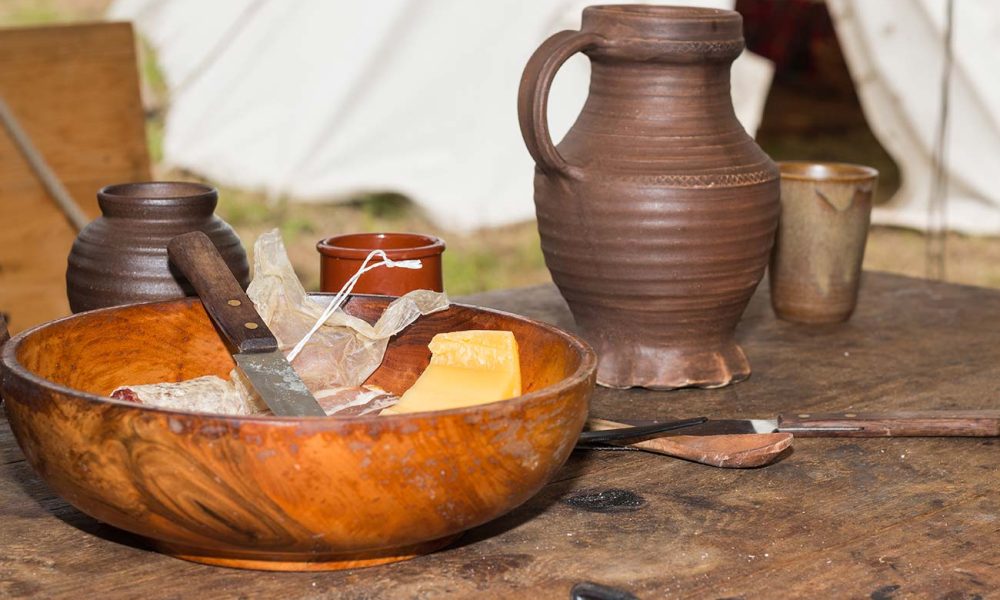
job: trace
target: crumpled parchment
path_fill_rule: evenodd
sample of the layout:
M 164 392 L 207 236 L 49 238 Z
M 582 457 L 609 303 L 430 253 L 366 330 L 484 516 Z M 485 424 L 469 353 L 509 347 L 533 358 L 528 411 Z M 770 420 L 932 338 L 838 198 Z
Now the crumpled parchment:
M 399 399 L 379 388 L 361 385 L 381 364 L 389 339 L 421 316 L 446 309 L 449 305 L 446 294 L 425 290 L 416 290 L 392 301 L 374 325 L 338 310 L 317 330 L 292 362 L 293 367 L 329 415 L 358 415 L 376 412 L 395 403 Z M 319 319 L 333 296 L 309 297 L 295 274 L 278 231 L 274 230 L 261 234 L 254 246 L 254 276 L 246 292 L 278 341 L 280 350 L 287 355 Z M 265 404 L 247 388 L 240 373 L 234 369 L 228 381 L 212 376 L 182 382 L 120 386 L 111 395 L 116 398 L 165 408 L 229 414 L 257 414 L 269 412 Z

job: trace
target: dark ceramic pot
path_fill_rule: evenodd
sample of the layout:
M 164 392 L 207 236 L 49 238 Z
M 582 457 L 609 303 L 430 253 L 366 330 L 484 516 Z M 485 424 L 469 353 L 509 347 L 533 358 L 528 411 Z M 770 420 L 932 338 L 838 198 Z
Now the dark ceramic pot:
M 210 186 L 185 182 L 144 182 L 106 186 L 97 193 L 102 215 L 82 230 L 75 241 L 68 259 L 67 290 L 70 306 L 74 313 L 93 309 L 130 303 L 171 299 L 195 295 L 187 281 L 169 265 L 166 246 L 174 236 L 193 231 L 203 231 L 212 240 L 243 287 L 249 284 L 249 267 L 245 250 L 233 229 L 214 214 L 218 199 L 218 192 Z
M 535 199 L 539 230 L 547 266 L 585 336 L 599 353 L 598 383 L 612 387 L 642 386 L 651 388 L 718 387 L 750 376 L 749 362 L 733 338 L 734 330 L 766 267 L 779 215 L 779 175 L 776 167 L 738 122 L 730 99 L 730 65 L 743 49 L 742 18 L 733 11 L 657 6 L 595 6 L 584 9 L 582 30 L 558 32 L 541 45 L 526 65 L 519 94 L 519 119 L 525 142 L 536 163 Z M 554 146 L 546 125 L 546 103 L 551 82 L 561 63 L 579 51 L 591 58 L 591 88 L 580 116 L 558 147 Z

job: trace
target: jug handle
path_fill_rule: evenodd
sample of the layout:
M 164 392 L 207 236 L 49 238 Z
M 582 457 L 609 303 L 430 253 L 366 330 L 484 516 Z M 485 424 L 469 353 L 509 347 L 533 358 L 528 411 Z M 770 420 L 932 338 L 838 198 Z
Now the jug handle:
M 550 136 L 547 119 L 547 105 L 550 88 L 556 73 L 567 59 L 578 52 L 598 45 L 607 41 L 602 36 L 588 32 L 566 30 L 554 34 L 539 46 L 526 65 L 521 79 L 518 96 L 518 110 L 520 129 L 529 152 L 541 171 L 548 174 L 559 174 L 569 177 L 578 177 L 580 168 L 568 164 L 558 152 Z

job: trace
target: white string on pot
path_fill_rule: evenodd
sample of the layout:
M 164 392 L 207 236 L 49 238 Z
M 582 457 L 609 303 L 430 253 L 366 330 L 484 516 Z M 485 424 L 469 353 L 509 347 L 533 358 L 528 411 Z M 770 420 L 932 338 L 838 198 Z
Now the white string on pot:
M 397 261 L 390 259 L 383 250 L 373 250 L 367 256 L 358 271 L 349 279 L 335 296 L 309 331 L 293 348 L 287 356 L 289 363 L 295 359 L 315 332 L 339 309 L 353 289 L 362 275 L 378 267 L 414 269 L 414 270 L 422 268 L 422 263 L 417 259 Z M 368 265 L 374 257 L 380 257 L 381 261 Z

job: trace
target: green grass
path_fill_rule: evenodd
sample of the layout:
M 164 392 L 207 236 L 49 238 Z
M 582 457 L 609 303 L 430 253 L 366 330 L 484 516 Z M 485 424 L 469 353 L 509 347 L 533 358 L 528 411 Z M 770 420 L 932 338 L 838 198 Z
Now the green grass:
M 139 36 L 139 64 L 141 78 L 145 86 L 158 98 L 166 98 L 168 89 L 165 76 L 160 66 L 155 49 L 144 37 Z
M 164 131 L 162 118 L 147 118 L 145 129 L 149 159 L 151 164 L 155 165 L 161 163 L 163 159 L 163 137 Z
M 312 238 L 316 232 L 314 222 L 303 216 L 292 216 L 281 221 L 279 228 L 286 244 L 293 244 L 303 237 L 308 237 L 310 241 L 315 242 Z
M 51 1 L 40 0 L 36 2 L 15 2 L 11 11 L 5 15 L 4 24 L 14 26 L 30 26 L 51 24 L 61 21 L 64 15 Z
M 355 199 L 350 201 L 349 205 L 358 208 L 370 222 L 376 222 L 380 220 L 395 220 L 404 219 L 408 213 L 417 209 L 407 197 L 401 194 L 389 192 L 381 192 L 362 195 Z
M 499 257 L 487 249 L 474 249 L 461 254 L 454 252 L 447 252 L 443 255 L 442 268 L 449 292 L 457 295 L 466 294 L 494 287 L 503 287 L 503 275 L 498 271 L 501 267 Z
M 227 188 L 221 188 L 220 193 L 220 203 L 216 213 L 236 229 L 261 226 L 268 227 L 274 227 L 279 226 L 284 207 L 270 203 L 263 196 L 244 191 Z
M 37 26 L 86 21 L 94 21 L 101 20 L 111 0 L 0 0 L 0 26 Z
M 139 39 L 138 55 L 140 76 L 144 93 L 144 103 L 146 107 L 146 139 L 151 164 L 160 164 L 163 160 L 164 115 L 168 97 L 166 80 L 158 61 L 155 50 L 141 35 Z

